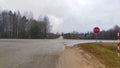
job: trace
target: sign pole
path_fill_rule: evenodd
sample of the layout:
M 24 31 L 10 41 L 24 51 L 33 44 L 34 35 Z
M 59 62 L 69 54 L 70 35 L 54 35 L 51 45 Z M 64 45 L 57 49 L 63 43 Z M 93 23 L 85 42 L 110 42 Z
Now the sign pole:
M 120 32 L 118 30 L 117 35 L 118 42 L 118 46 L 117 49 L 118 47 L 117 54 L 118 52 L 118 57 L 120 57 L 120 40 L 119 42 L 120 38 Z M 118 68 L 120 67 L 119 63 L 120 63 L 119 59 L 118 61 Z
M 118 52 L 118 57 L 120 57 L 120 32 L 117 33 L 118 41 L 118 49 L 117 54 Z
M 96 44 L 97 42 L 97 34 L 100 32 L 100 28 L 99 27 L 95 27 L 93 30 L 95 34 Z
M 96 35 L 96 44 L 97 42 L 97 33 Z

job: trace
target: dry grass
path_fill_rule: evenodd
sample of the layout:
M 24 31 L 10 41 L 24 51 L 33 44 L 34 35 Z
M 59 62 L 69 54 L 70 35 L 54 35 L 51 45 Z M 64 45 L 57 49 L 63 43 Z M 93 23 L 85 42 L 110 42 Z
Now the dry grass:
M 78 47 L 83 49 L 89 53 L 93 54 L 96 58 L 98 58 L 101 63 L 105 64 L 107 68 L 120 68 L 120 57 L 117 56 L 117 51 L 116 53 L 117 48 L 117 44 L 115 43 L 88 43 L 86 44 L 79 44 Z

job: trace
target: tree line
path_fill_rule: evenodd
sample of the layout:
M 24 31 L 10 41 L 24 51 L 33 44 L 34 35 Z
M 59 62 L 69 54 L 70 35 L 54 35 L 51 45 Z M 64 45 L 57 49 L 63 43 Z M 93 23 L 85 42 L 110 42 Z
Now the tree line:
M 58 34 L 50 33 L 51 26 L 49 20 L 50 19 L 46 16 L 41 17 L 37 20 L 32 18 L 34 17 L 33 16 L 31 12 L 29 15 L 29 16 L 24 15 L 26 14 L 22 15 L 18 10 L 17 12 L 7 11 L 3 10 L 5 11 L 0 11 L 0 38 L 12 38 L 16 39 L 14 38 L 19 39 L 38 39 L 53 38 L 51 39 L 56 38 L 57 38 L 61 35 Z M 91 32 L 83 33 L 81 33 L 74 31 L 70 33 L 64 33 L 62 34 L 64 38 L 69 39 L 95 39 L 96 37 L 95 33 Z M 112 28 L 108 30 L 102 30 L 99 34 L 98 32 L 97 39 L 109 39 L 113 40 L 117 39 L 117 30 L 120 29 L 120 27 L 117 25 Z
M 48 37 L 48 34 L 50 34 L 50 24 L 49 20 L 47 16 L 44 16 L 44 17 L 37 20 L 33 19 L 32 15 L 31 14 L 31 18 L 24 16 L 26 15 L 20 15 L 22 14 L 18 11 L 19 12 L 5 11 L 0 11 L 0 38 L 24 38 L 29 39 L 33 38 L 34 39 L 39 38 L 43 39 Z
M 116 40 L 117 38 L 117 30 L 120 30 L 120 27 L 117 25 L 112 28 L 108 30 L 104 30 L 100 31 L 101 32 L 97 34 L 97 37 L 96 34 L 92 31 L 93 32 L 81 33 L 74 31 L 70 33 L 68 33 L 62 34 L 64 38 L 69 39 L 94 39 L 98 38 L 96 39 L 110 40 Z

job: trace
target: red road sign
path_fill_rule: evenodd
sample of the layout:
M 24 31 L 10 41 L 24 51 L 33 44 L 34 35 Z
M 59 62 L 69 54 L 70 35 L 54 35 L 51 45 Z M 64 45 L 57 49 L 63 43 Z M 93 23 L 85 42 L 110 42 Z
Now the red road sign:
M 94 33 L 99 33 L 100 32 L 100 28 L 98 27 L 96 27 L 93 29 Z

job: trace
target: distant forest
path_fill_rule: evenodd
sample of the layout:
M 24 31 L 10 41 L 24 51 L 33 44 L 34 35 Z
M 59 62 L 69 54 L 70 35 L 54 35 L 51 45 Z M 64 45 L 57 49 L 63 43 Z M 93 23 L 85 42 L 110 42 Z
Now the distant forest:
M 70 33 L 65 33 L 59 34 L 60 33 L 53 34 L 55 33 L 50 33 L 51 26 L 49 20 L 50 19 L 46 16 L 44 16 L 38 19 L 39 20 L 33 19 L 33 18 L 32 14 L 29 14 L 29 16 L 23 15 L 18 11 L 17 12 L 7 11 L 3 10 L 5 11 L 0 11 L 0 38 L 3 39 L 1 38 L 5 39 L 3 38 L 12 39 L 52 39 L 57 38 L 61 35 L 66 39 L 95 39 L 96 37 L 95 33 L 91 32 L 83 33 L 81 33 L 74 31 Z M 117 39 L 117 30 L 120 29 L 120 27 L 117 25 L 112 28 L 108 30 L 99 31 L 101 32 L 99 34 L 98 32 L 97 39 L 115 40 Z
M 82 33 L 81 33 L 74 31 L 70 33 L 63 34 L 64 38 L 69 39 L 94 39 L 98 38 L 96 39 L 110 40 L 116 40 L 117 38 L 117 30 L 120 30 L 120 27 L 117 25 L 112 28 L 108 30 L 104 30 L 100 31 L 101 32 L 97 34 L 97 37 L 96 34 L 94 32 Z
M 5 11 L 0 11 L 0 38 L 12 38 L 16 39 L 14 38 L 19 39 L 38 39 L 51 38 L 55 38 L 59 36 L 53 34 L 51 33 L 50 32 L 50 28 L 51 28 L 49 20 L 47 16 L 42 17 L 37 20 L 33 19 L 32 13 L 31 15 L 30 13 L 28 17 L 24 15 L 20 15 L 22 14 L 18 11 L 19 12 Z M 54 37 L 52 36 L 54 35 Z

